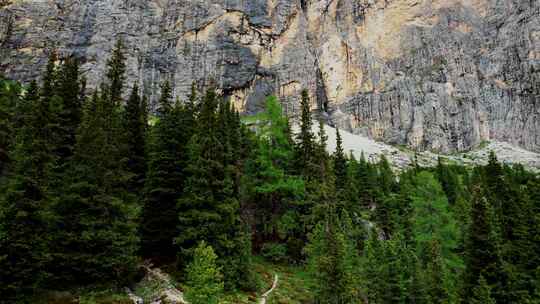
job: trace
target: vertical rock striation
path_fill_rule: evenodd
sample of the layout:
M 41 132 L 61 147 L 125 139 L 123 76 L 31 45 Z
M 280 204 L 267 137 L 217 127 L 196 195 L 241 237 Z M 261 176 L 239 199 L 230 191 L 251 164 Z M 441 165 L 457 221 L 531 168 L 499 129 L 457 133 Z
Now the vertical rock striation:
M 81 58 L 86 76 L 92 86 L 97 86 L 104 69 L 107 56 L 117 38 L 123 39 L 128 49 L 128 79 L 139 82 L 146 93 L 155 99 L 161 82 L 167 78 L 174 84 L 176 95 L 184 99 L 194 81 L 204 86 L 214 83 L 244 112 L 255 112 L 261 109 L 263 97 L 273 94 L 280 96 L 289 115 L 294 116 L 298 110 L 298 95 L 303 87 L 310 91 L 314 106 L 336 125 L 389 143 L 404 144 L 416 149 L 446 152 L 468 150 L 488 139 L 504 141 L 540 152 L 540 2 L 531 0 L 201 0 L 12 0 L 10 4 L 0 7 L 0 72 L 23 82 L 36 77 L 52 49 Z

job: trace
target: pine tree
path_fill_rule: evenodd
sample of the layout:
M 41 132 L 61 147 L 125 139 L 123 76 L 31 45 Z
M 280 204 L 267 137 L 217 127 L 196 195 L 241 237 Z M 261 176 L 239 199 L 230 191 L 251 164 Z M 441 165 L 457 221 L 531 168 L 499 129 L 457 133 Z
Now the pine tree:
M 57 145 L 56 153 L 62 162 L 73 155 L 76 138 L 76 132 L 81 120 L 82 103 L 81 92 L 82 86 L 79 74 L 79 67 L 78 60 L 72 57 L 67 57 L 58 72 L 57 88 L 55 94 L 59 104 L 58 115 L 59 121 L 54 134 Z
M 28 107 L 21 97 L 21 86 L 5 79 L 4 80 L 0 74 L 0 184 L 4 174 L 6 173 L 10 161 L 9 157 L 10 151 L 15 147 L 13 147 L 15 139 L 15 130 L 21 127 L 20 121 L 21 121 L 20 117 L 29 113 Z
M 125 78 L 126 66 L 125 62 L 126 58 L 124 52 L 124 47 L 122 39 L 118 39 L 113 50 L 110 58 L 107 62 L 107 71 L 106 76 L 108 81 L 107 90 L 106 95 L 112 106 L 116 106 L 121 104 L 123 90 L 125 83 Z
M 218 137 L 218 122 L 217 118 L 218 98 L 213 90 L 209 90 L 204 98 L 198 120 L 198 127 L 189 144 L 189 153 L 190 159 L 187 171 L 189 175 L 186 181 L 184 195 L 178 200 L 179 224 L 179 234 L 175 240 L 177 245 L 182 249 L 182 257 L 184 261 L 179 260 L 181 266 L 192 254 L 197 242 L 204 239 L 216 250 L 229 288 L 246 283 L 246 274 L 249 274 L 250 252 L 249 240 L 244 227 L 240 219 L 240 205 L 234 194 L 234 183 L 232 179 L 233 173 L 230 165 L 223 162 L 224 143 Z
M 223 278 L 220 269 L 217 264 L 217 256 L 214 252 L 211 246 L 206 245 L 205 241 L 201 241 L 195 250 L 193 260 L 187 267 L 187 280 L 188 290 L 186 293 L 186 297 L 192 304 L 217 304 L 224 291 L 224 287 Z
M 347 183 L 347 161 L 345 157 L 342 145 L 342 139 L 338 128 L 336 128 L 336 150 L 333 156 L 334 162 L 334 171 L 336 183 L 336 189 L 339 191 L 344 191 Z
M 288 132 L 288 123 L 275 97 L 268 97 L 266 105 L 266 112 L 267 120 L 260 128 L 258 139 L 253 154 L 246 163 L 244 176 L 242 180 L 243 201 L 252 202 L 254 211 L 257 215 L 255 219 L 256 238 L 255 247 L 259 247 L 260 243 L 267 241 L 277 242 L 281 240 L 285 241 L 294 238 L 297 233 L 301 231 L 298 222 L 288 220 L 299 216 L 294 204 L 296 200 L 304 194 L 304 182 L 299 178 L 292 175 L 292 163 L 294 150 Z
M 338 224 L 339 220 L 336 216 L 330 213 L 326 221 L 319 223 L 310 236 L 310 241 L 306 248 L 311 275 L 314 279 L 315 287 L 315 301 L 318 303 L 361 303 L 361 300 L 356 281 L 357 276 L 355 272 L 358 260 L 355 250 L 354 242 L 349 238 L 346 232 Z
M 182 195 L 186 178 L 186 168 L 189 163 L 189 157 L 187 147 L 195 127 L 194 114 L 192 109 L 177 104 L 174 108 L 163 112 L 149 133 L 148 148 L 148 171 L 144 188 L 144 201 L 140 231 L 142 240 L 141 247 L 143 256 L 158 261 L 162 259 L 166 261 L 176 257 L 177 251 L 173 240 L 177 235 L 178 218 L 177 201 Z M 162 106 L 170 104 L 170 96 L 167 87 L 163 86 L 164 90 L 160 99 Z
M 482 275 L 489 285 L 498 289 L 502 289 L 501 280 L 503 280 L 502 266 L 502 262 L 500 254 L 500 240 L 497 233 L 494 211 L 482 192 L 482 188 L 476 188 L 473 197 L 470 229 L 466 243 L 465 252 L 466 272 L 464 277 L 465 283 L 465 299 L 471 299 L 473 295 L 473 290 L 476 286 Z
M 145 133 L 147 126 L 147 119 L 145 116 L 145 111 L 144 106 L 138 92 L 139 89 L 137 83 L 133 88 L 130 96 L 126 104 L 124 115 L 124 121 L 127 144 L 127 154 L 128 156 L 127 167 L 129 171 L 133 176 L 130 183 L 130 190 L 139 193 L 144 185 L 144 181 L 146 168 Z
M 32 82 L 25 96 L 25 103 L 30 105 L 30 113 L 25 116 L 17 133 L 11 158 L 14 163 L 13 173 L 9 178 L 7 185 L 0 196 L 0 269 L 0 290 L 3 295 L 3 299 L 7 300 L 27 294 L 40 284 L 46 275 L 42 270 L 48 259 L 48 245 L 46 232 L 47 220 L 45 216 L 49 195 L 47 188 L 48 180 L 55 160 L 50 147 L 49 137 L 45 130 L 49 130 L 49 122 L 46 118 L 50 117 L 49 110 L 43 103 L 47 100 L 39 97 L 37 84 Z
M 488 284 L 484 277 L 481 275 L 478 281 L 478 284 L 474 287 L 473 292 L 472 298 L 470 299 L 470 303 L 473 304 L 496 304 L 496 301 L 493 299 L 492 294 L 491 288 Z
M 112 120 L 114 109 L 109 106 L 107 100 L 97 93 L 85 105 L 83 119 L 78 131 L 74 157 L 64 178 L 64 191 L 55 203 L 53 210 L 56 217 L 54 236 L 54 245 L 53 262 L 50 267 L 55 275 L 53 282 L 64 288 L 70 284 L 86 284 L 107 281 L 114 283 L 125 283 L 126 276 L 134 270 L 138 240 L 136 233 L 136 222 L 138 210 L 134 203 L 134 197 L 117 185 L 116 177 L 126 175 L 118 165 L 115 143 L 110 142 L 106 122 Z
M 316 165 L 313 160 L 313 157 L 315 153 L 315 141 L 312 129 L 312 121 L 309 96 L 307 90 L 303 90 L 301 100 L 301 111 L 300 133 L 296 137 L 297 144 L 296 145 L 296 169 L 308 180 L 315 178 L 317 176 Z

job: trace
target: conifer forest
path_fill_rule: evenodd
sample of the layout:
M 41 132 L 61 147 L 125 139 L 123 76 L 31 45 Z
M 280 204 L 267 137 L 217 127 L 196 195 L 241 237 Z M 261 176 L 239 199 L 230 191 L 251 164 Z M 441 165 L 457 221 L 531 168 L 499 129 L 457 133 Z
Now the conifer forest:
M 100 87 L 88 89 L 76 57 L 61 58 L 52 53 L 39 79 L 23 84 L 0 77 L 0 303 L 103 304 L 154 303 L 216 304 L 221 303 L 356 303 L 473 304 L 540 303 L 540 174 L 520 165 L 507 165 L 491 152 L 488 164 L 460 165 L 441 157 L 435 166 L 425 167 L 416 162 L 405 168 L 396 168 L 383 156 L 376 161 L 346 152 L 338 128 L 335 152 L 328 152 L 328 137 L 304 89 L 297 121 L 288 120 L 277 97 L 267 97 L 264 110 L 254 118 L 240 114 L 218 89 L 194 83 L 188 100 L 175 99 L 173 84 L 164 82 L 156 105 L 151 103 L 139 84 L 126 81 L 126 58 L 120 40 L 109 56 Z M 168 277 L 165 295 L 155 299 L 161 277 Z

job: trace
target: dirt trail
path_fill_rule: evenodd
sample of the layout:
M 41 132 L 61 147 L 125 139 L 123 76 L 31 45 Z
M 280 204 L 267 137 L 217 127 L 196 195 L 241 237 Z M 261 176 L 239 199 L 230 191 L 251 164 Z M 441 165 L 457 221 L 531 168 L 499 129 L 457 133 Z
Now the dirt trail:
M 280 277 L 276 274 L 275 274 L 273 283 L 271 288 L 261 296 L 261 299 L 259 300 L 259 304 L 266 304 L 267 299 L 277 286 L 279 278 Z

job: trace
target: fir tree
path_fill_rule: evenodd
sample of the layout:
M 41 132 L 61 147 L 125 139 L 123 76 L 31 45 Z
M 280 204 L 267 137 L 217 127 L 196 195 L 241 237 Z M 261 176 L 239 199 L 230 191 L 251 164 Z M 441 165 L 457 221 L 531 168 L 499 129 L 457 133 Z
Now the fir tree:
M 317 173 L 315 170 L 316 165 L 314 163 L 312 158 L 315 153 L 315 141 L 312 129 L 312 121 L 309 96 L 307 90 L 303 90 L 301 100 L 301 113 L 300 132 L 296 138 L 297 143 L 296 146 L 296 166 L 299 173 L 300 171 L 307 180 L 315 178 Z
M 21 86 L 4 79 L 0 76 L 0 184 L 9 164 L 9 156 L 10 152 L 13 148 L 15 139 L 15 130 L 21 127 L 21 119 L 19 118 L 30 112 L 24 101 L 21 97 Z M 34 88 L 36 85 L 34 82 Z
M 152 129 L 150 130 L 148 143 L 148 171 L 144 189 L 144 201 L 140 231 L 142 240 L 141 248 L 143 256 L 153 258 L 158 261 L 162 259 L 169 260 L 176 257 L 177 249 L 174 245 L 173 239 L 178 235 L 178 214 L 176 205 L 178 200 L 182 195 L 186 178 L 186 168 L 189 163 L 189 157 L 187 147 L 189 141 L 195 128 L 195 124 L 192 110 L 178 103 L 173 109 L 163 112 Z M 164 90 L 160 99 L 164 106 L 170 104 L 170 97 L 167 87 L 163 86 Z
M 308 262 L 312 276 L 315 280 L 315 301 L 318 303 L 362 303 L 357 286 L 355 269 L 358 261 L 353 241 L 348 237 L 347 233 L 338 226 L 338 220 L 334 215 L 330 214 L 326 221 L 319 223 L 315 228 L 310 237 L 310 241 L 306 249 L 308 256 Z
M 437 240 L 440 242 L 442 255 L 447 265 L 451 268 L 459 267 L 461 263 L 455 253 L 459 232 L 457 228 L 456 223 L 448 209 L 448 201 L 440 185 L 430 173 L 423 171 L 416 176 L 414 180 L 415 187 L 410 195 L 413 208 L 412 220 L 413 222 L 413 231 L 418 245 L 422 248 L 429 248 L 428 244 L 422 245 L 423 242 L 429 243 L 433 240 Z
M 82 87 L 79 75 L 79 67 L 78 60 L 72 57 L 67 57 L 58 72 L 57 89 L 55 93 L 59 99 L 59 124 L 56 126 L 55 135 L 57 143 L 56 155 L 63 161 L 72 156 L 76 139 L 76 132 L 81 120 L 82 102 L 81 91 Z
M 114 109 L 107 105 L 108 101 L 97 94 L 85 105 L 82 123 L 78 130 L 75 154 L 64 180 L 65 187 L 63 193 L 54 204 L 54 213 L 56 217 L 54 236 L 54 262 L 50 266 L 55 274 L 54 282 L 63 287 L 69 284 L 84 284 L 100 282 L 107 280 L 117 283 L 125 282 L 126 276 L 132 272 L 135 265 L 138 240 L 135 223 L 138 211 L 133 202 L 134 198 L 124 189 L 118 188 L 116 177 L 126 175 L 119 166 L 114 143 L 109 142 L 105 121 L 111 121 Z
M 204 98 L 199 116 L 197 131 L 190 141 L 189 146 L 189 152 L 190 160 L 187 169 L 189 176 L 186 181 L 186 186 L 184 194 L 178 201 L 179 222 L 179 234 L 175 240 L 177 245 L 182 249 L 182 256 L 184 260 L 192 255 L 197 242 L 201 240 L 207 241 L 216 251 L 220 257 L 220 261 L 229 288 L 240 285 L 246 282 L 245 276 L 249 273 L 250 251 L 249 240 L 240 218 L 240 205 L 234 194 L 234 183 L 232 179 L 233 174 L 229 165 L 223 163 L 223 155 L 219 154 L 225 150 L 224 143 L 218 137 L 218 122 L 217 118 L 218 98 L 213 90 L 209 90 Z M 184 263 L 181 259 L 180 264 Z
M 217 256 L 214 252 L 211 246 L 205 245 L 207 244 L 202 240 L 194 251 L 193 261 L 187 266 L 187 283 L 188 289 L 186 293 L 186 297 L 192 304 L 217 304 L 224 290 L 223 278 L 220 269 L 217 264 Z
M 130 96 L 126 104 L 124 115 L 124 121 L 127 143 L 127 156 L 128 154 L 127 168 L 133 176 L 130 183 L 130 190 L 137 192 L 140 192 L 144 183 L 146 167 L 145 134 L 147 127 L 147 120 L 143 104 L 138 92 L 139 89 L 137 83 L 133 88 Z
M 111 106 L 116 106 L 120 104 L 122 99 L 123 90 L 125 83 L 125 78 L 126 66 L 125 62 L 126 58 L 124 52 L 124 47 L 122 39 L 118 39 L 113 50 L 110 58 L 107 62 L 107 71 L 106 75 L 108 82 L 107 90 L 106 95 L 111 103 Z
M 160 98 L 158 102 L 158 112 L 159 116 L 163 116 L 170 112 L 171 111 L 173 107 L 172 98 L 172 89 L 169 81 L 165 81 L 161 86 L 161 94 Z
M 42 270 L 48 259 L 49 254 L 46 231 L 47 225 L 47 220 L 45 216 L 49 194 L 47 190 L 48 179 L 55 160 L 50 149 L 50 144 L 47 132 L 42 130 L 49 130 L 49 123 L 47 119 L 50 115 L 47 107 L 42 104 L 47 100 L 39 98 L 36 82 L 32 82 L 25 96 L 25 101 L 30 107 L 30 113 L 24 119 L 21 126 L 17 131 L 14 150 L 11 156 L 14 168 L 5 188 L 0 196 L 0 269 L 0 290 L 6 300 L 27 294 L 39 285 L 46 275 Z
M 336 150 L 333 156 L 334 162 L 334 171 L 336 183 L 336 189 L 339 191 L 344 191 L 347 183 L 347 161 L 345 157 L 342 145 L 342 139 L 338 128 L 336 128 Z
M 503 279 L 502 268 L 502 262 L 500 254 L 500 240 L 497 234 L 494 211 L 480 189 L 476 187 L 472 204 L 471 223 L 470 228 L 466 242 L 465 259 L 466 264 L 465 285 L 465 299 L 472 299 L 473 291 L 482 275 L 489 285 L 499 289 L 502 289 L 501 280 Z

